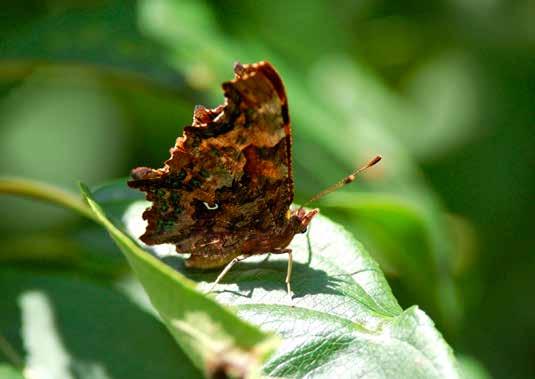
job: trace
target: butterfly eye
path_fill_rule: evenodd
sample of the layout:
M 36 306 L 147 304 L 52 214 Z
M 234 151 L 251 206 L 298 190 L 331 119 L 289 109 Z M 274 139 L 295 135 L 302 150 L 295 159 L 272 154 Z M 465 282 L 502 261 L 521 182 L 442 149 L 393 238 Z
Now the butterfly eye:
M 211 205 L 206 202 L 203 202 L 203 203 L 208 210 L 215 210 L 219 208 L 219 205 L 216 203 L 213 204 L 215 205 Z

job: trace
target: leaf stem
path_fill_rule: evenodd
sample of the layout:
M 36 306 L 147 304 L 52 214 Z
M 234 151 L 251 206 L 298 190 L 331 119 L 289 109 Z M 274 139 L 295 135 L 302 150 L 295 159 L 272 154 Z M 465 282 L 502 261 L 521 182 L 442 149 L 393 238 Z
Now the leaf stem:
M 6 194 L 30 198 L 54 204 L 74 211 L 94 221 L 97 221 L 96 217 L 84 201 L 74 194 L 52 185 L 38 181 L 28 179 L 12 177 L 2 177 L 0 180 L 0 194 Z

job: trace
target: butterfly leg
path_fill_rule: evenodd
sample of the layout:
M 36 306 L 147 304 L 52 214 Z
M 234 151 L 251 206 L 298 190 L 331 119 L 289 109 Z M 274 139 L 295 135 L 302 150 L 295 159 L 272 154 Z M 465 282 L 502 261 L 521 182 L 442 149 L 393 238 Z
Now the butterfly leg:
M 244 255 L 246 256 L 240 256 L 236 257 L 229 262 L 218 276 L 214 282 L 213 282 L 208 291 L 208 292 L 212 292 L 215 287 L 223 278 L 234 265 L 239 262 L 249 257 L 250 256 Z
M 291 249 L 287 249 L 288 256 L 288 260 L 287 275 L 285 281 L 286 282 L 288 295 L 290 299 L 294 296 L 293 295 L 291 288 L 291 282 L 292 266 L 293 262 L 292 253 Z
M 274 251 L 273 253 L 276 254 L 288 254 L 288 258 L 287 275 L 285 281 L 287 288 L 287 292 L 291 300 L 293 293 L 291 289 L 291 277 L 292 273 L 293 261 L 292 250 L 287 248 L 286 249 L 282 249 Z

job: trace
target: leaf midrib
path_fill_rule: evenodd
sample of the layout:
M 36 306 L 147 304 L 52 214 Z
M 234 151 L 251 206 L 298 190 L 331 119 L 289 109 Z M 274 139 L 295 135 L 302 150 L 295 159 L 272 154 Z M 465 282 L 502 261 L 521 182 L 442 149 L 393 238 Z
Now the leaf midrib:
M 321 319 L 330 319 L 350 326 L 355 330 L 362 333 L 377 335 L 383 331 L 382 325 L 396 318 L 398 316 L 385 316 L 386 320 L 378 323 L 381 327 L 376 330 L 372 330 L 352 320 L 335 315 L 329 313 L 295 305 L 265 304 L 267 303 L 256 303 L 254 304 L 242 304 L 232 306 L 238 310 L 257 310 L 262 309 L 268 311 L 278 310 L 282 313 L 286 312 L 288 315 L 291 310 L 299 310 L 313 314 L 316 314 Z

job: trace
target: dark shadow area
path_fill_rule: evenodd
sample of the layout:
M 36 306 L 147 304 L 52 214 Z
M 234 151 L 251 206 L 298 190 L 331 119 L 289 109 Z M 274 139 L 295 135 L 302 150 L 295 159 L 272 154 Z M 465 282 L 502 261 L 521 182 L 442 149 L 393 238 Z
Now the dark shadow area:
M 267 291 L 286 289 L 285 280 L 287 269 L 287 261 L 271 261 L 249 262 L 245 260 L 236 264 L 227 274 L 221 283 L 237 283 L 240 292 L 226 291 L 242 296 L 251 297 L 255 288 L 261 288 Z M 341 294 L 336 288 L 344 282 L 344 274 L 333 276 L 329 276 L 325 271 L 312 268 L 309 264 L 294 262 L 292 273 L 292 289 L 296 298 L 306 295 L 323 294 Z M 178 256 L 168 256 L 163 259 L 164 262 L 190 279 L 196 281 L 214 282 L 222 269 L 217 269 L 208 271 L 190 270 L 185 267 L 184 258 Z M 215 293 L 221 292 L 216 290 Z

